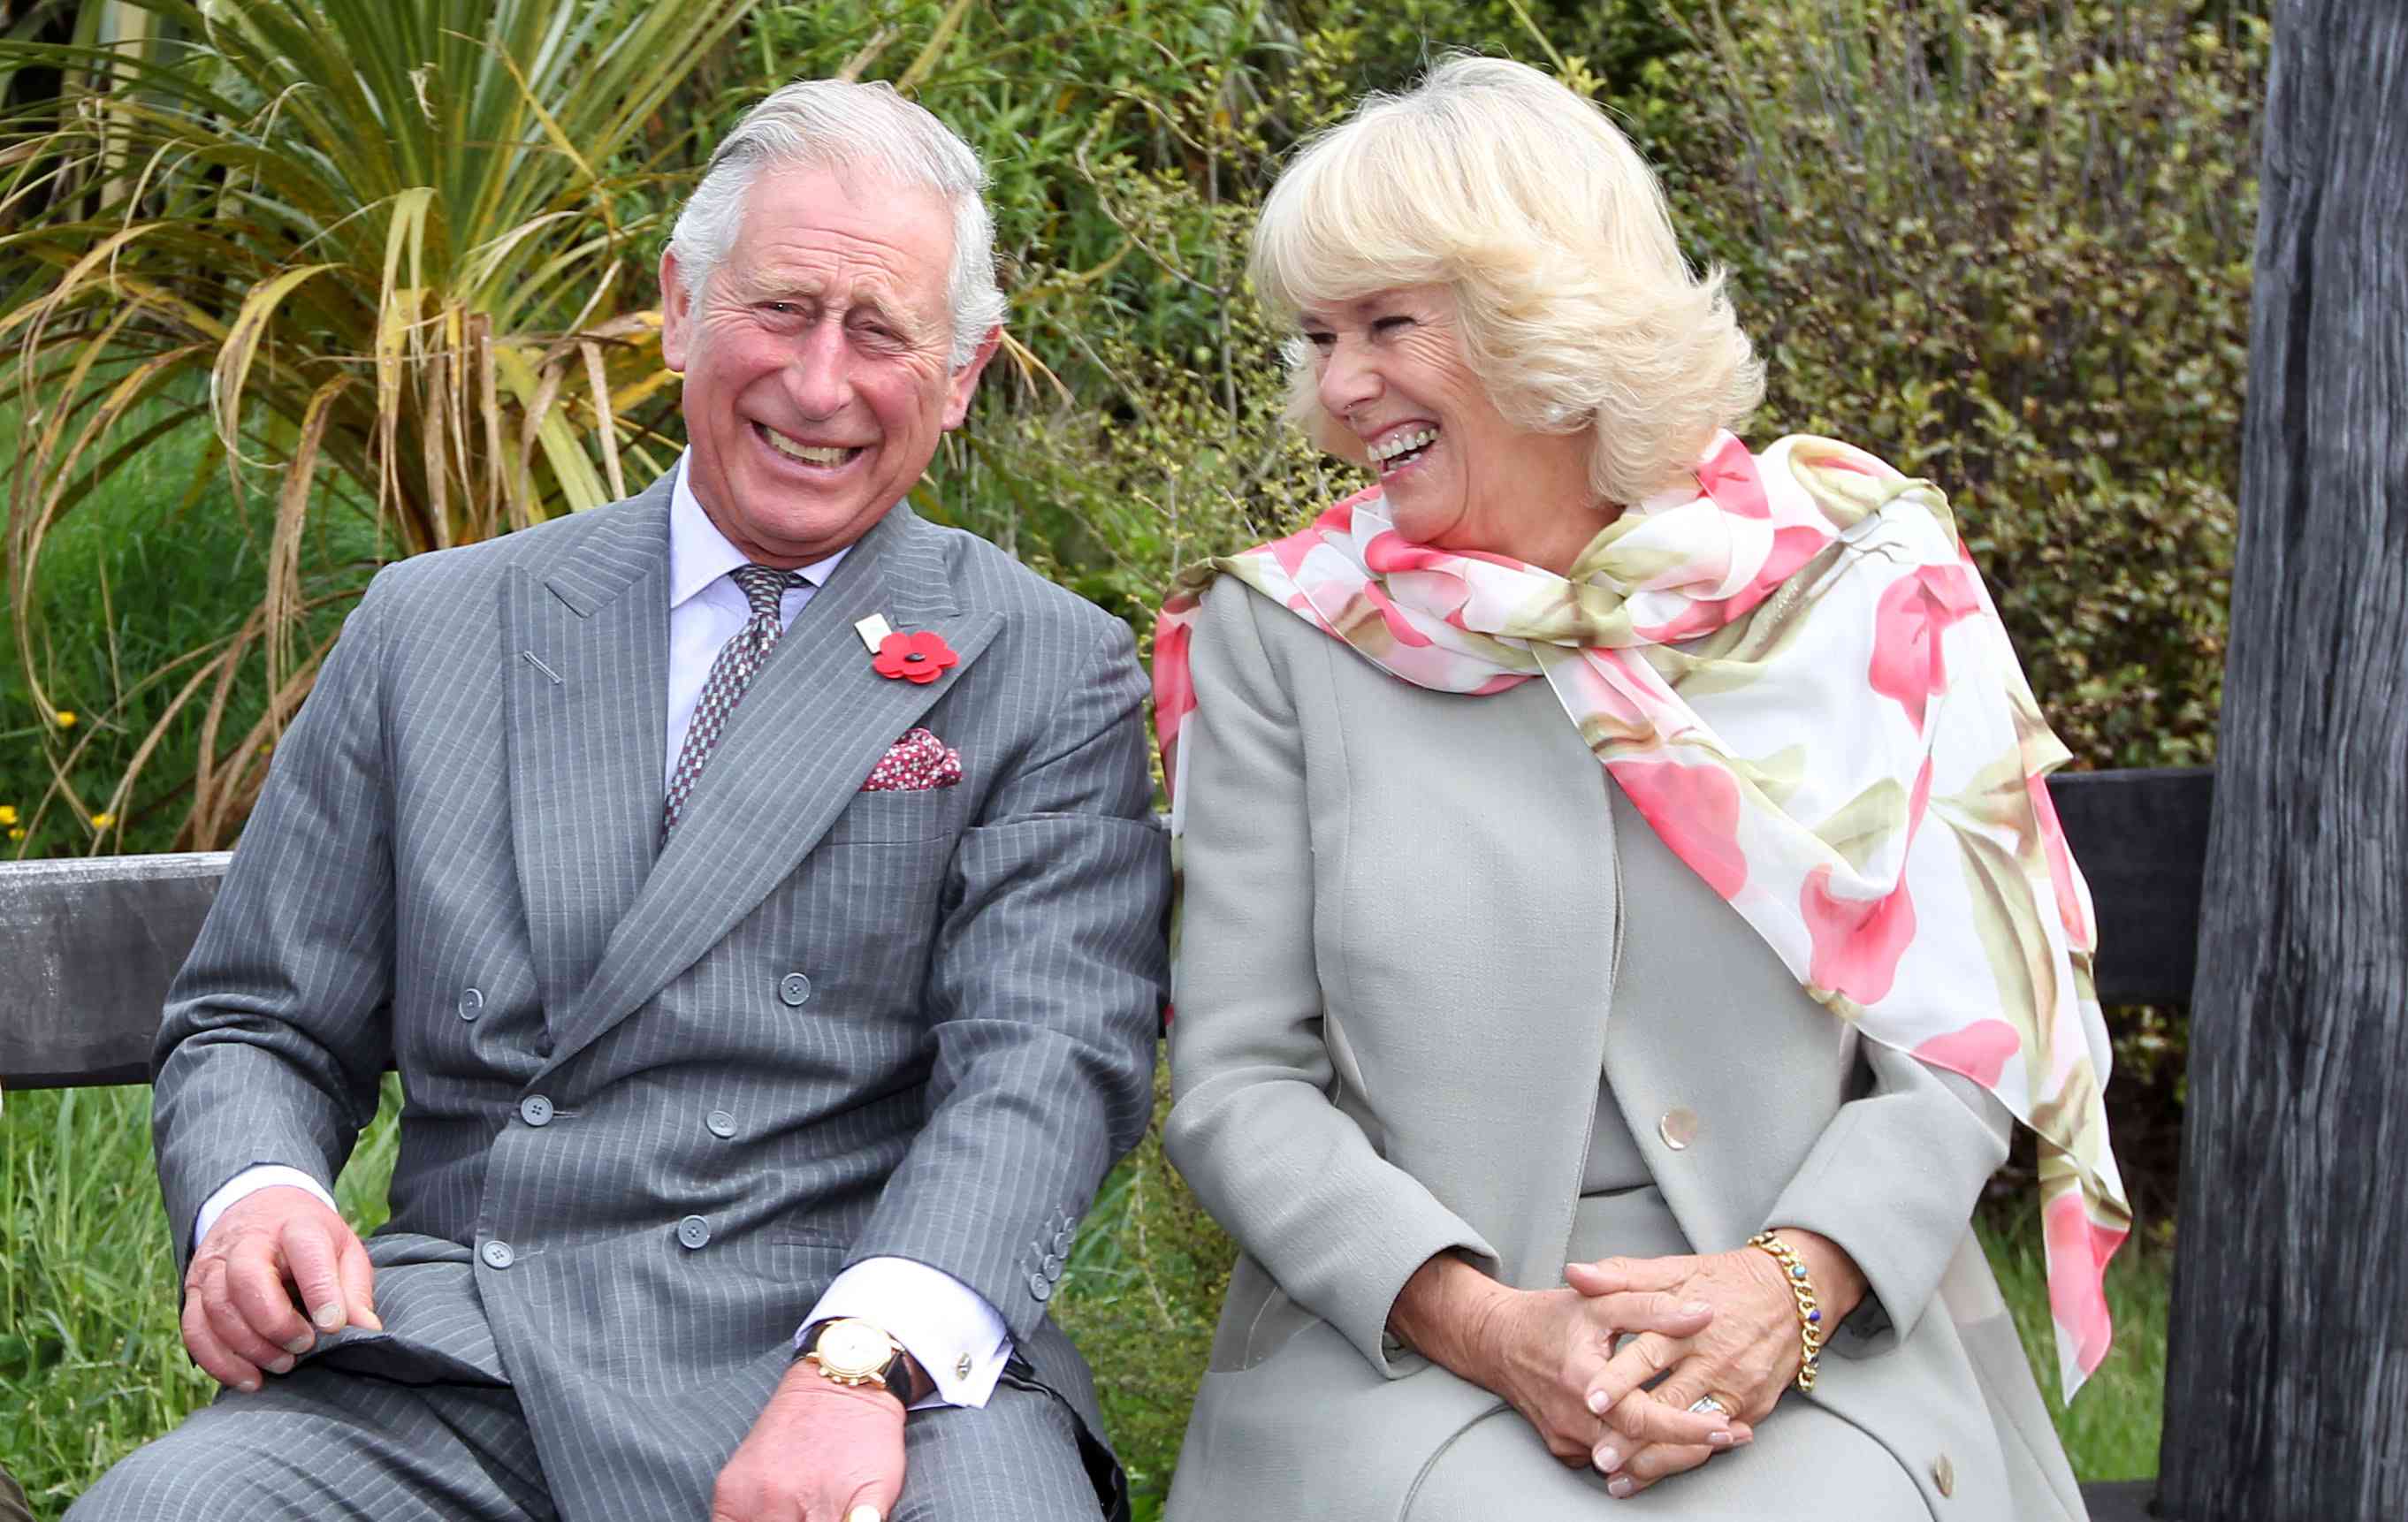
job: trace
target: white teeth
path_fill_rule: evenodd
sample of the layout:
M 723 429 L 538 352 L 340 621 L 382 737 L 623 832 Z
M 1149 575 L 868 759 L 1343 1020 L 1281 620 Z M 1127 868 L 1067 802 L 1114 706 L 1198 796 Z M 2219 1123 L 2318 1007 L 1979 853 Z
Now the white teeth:
M 759 431 L 774 449 L 791 458 L 807 463 L 824 466 L 841 465 L 853 452 L 845 448 L 823 448 L 801 445 L 789 439 L 773 429 L 762 426 Z
M 1369 454 L 1373 463 L 1381 463 L 1428 445 L 1439 436 L 1436 428 L 1424 428 L 1411 433 L 1395 436 L 1370 448 Z

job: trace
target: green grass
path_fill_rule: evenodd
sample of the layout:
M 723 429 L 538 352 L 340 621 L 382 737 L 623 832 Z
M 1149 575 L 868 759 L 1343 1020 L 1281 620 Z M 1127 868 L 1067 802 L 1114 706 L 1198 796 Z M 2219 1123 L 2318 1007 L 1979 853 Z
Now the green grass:
M 147 1088 L 15 1094 L 0 1114 L 0 1459 L 26 1487 L 36 1517 L 54 1517 L 111 1463 L 208 1398 L 209 1383 L 186 1362 L 178 1335 L 174 1271 L 149 1147 Z M 1056 1312 L 1095 1364 L 1110 1424 L 1140 1493 L 1140 1522 L 1157 1511 L 1206 1351 L 1231 1251 L 1163 1161 L 1156 1133 L 1113 1175 L 1077 1243 Z M 2156 1472 L 2163 1372 L 2170 1253 L 2136 1241 L 2110 1269 L 2109 1290 L 2120 1330 L 2116 1349 L 2059 1427 L 2077 1473 L 2086 1479 L 2137 1479 Z M 2019 1213 L 2014 1226 L 1983 1228 L 1984 1241 L 2056 1412 L 2036 1231 Z M 398 1082 L 388 1077 L 383 1113 L 365 1137 L 337 1192 L 348 1217 L 371 1229 L 384 1218 L 384 1188 L 395 1157 Z
M 0 1458 L 26 1489 L 36 1517 L 55 1516 L 117 1458 L 168 1429 L 208 1398 L 213 1386 L 185 1357 L 179 1338 L 175 1271 L 150 1147 L 148 1087 L 16 1093 L 0 1113 Z M 385 1190 L 397 1149 L 398 1081 L 387 1077 L 383 1113 L 365 1136 L 337 1187 L 346 1217 L 371 1230 L 386 1217 Z
M 2137 1232 L 2110 1264 L 2105 1285 L 2116 1332 L 2114 1346 L 2069 1410 L 2058 1393 L 2036 1213 L 2018 1214 L 2014 1228 L 1982 1224 L 1983 1243 L 2077 1475 L 2087 1482 L 2146 1479 L 2157 1474 L 2165 1377 L 2172 1250 L 2152 1232 Z
M 274 483 L 254 477 L 238 498 L 205 423 L 194 422 L 165 436 L 61 519 L 45 546 L 31 655 L 50 701 L 77 715 L 77 725 L 54 744 L 59 754 L 86 740 L 69 774 L 89 809 L 103 810 L 136 752 L 191 668 L 145 687 L 147 675 L 236 631 L 263 599 Z M 0 661 L 0 803 L 18 809 L 25 839 L 0 839 L 0 854 L 36 856 L 168 850 L 191 800 L 187 787 L 207 696 L 185 708 L 180 725 L 147 765 L 121 830 L 97 833 L 55 797 L 43 807 L 50 781 L 38 719 L 16 651 L 8 586 L 0 585 L 0 628 L 7 628 L 10 653 Z M 376 531 L 366 513 L 328 511 L 304 553 L 311 588 L 364 581 L 377 555 Z M 261 683 L 253 680 L 236 695 L 222 722 L 228 735 L 244 733 L 262 711 Z M 300 651 L 333 632 L 343 610 L 336 607 L 306 621 Z M 0 453 L 16 448 L 15 419 L 0 409 Z M 134 433 L 149 420 L 138 411 L 120 431 Z

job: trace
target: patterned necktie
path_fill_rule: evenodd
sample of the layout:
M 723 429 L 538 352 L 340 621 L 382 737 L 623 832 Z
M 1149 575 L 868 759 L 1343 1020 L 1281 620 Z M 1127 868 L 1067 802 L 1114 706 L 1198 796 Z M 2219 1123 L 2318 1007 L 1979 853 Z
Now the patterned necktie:
M 663 820 L 664 840 L 676 826 L 694 787 L 730 715 L 752 679 L 781 637 L 780 608 L 783 591 L 805 583 L 801 573 L 750 563 L 730 572 L 746 595 L 752 614 L 747 623 L 718 653 L 700 695 L 666 794 Z

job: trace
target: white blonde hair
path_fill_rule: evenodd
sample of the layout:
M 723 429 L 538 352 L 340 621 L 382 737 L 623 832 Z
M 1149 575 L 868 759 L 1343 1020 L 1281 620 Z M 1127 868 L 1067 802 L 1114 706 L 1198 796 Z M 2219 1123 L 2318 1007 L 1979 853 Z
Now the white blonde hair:
M 1641 155 L 1600 110 L 1546 75 L 1509 60 L 1461 56 L 1441 63 L 1406 94 L 1375 94 L 1297 155 L 1265 200 L 1249 263 L 1257 292 L 1275 318 L 1292 321 L 1302 309 L 1412 284 L 1445 284 L 1458 299 L 1465 359 L 1506 420 L 1531 432 L 1592 435 L 1588 481 L 1602 499 L 1628 504 L 1664 488 L 1695 461 L 1718 428 L 1735 427 L 1762 397 L 1762 370 L 1735 319 L 1718 269 L 1696 277 L 1682 257 L 1661 186 Z M 1336 430 L 1318 400 L 1312 355 L 1300 339 L 1289 344 L 1290 417 L 1325 444 Z
M 677 219 L 669 246 L 687 296 L 699 297 L 737 239 L 752 186 L 766 169 L 801 166 L 868 168 L 901 185 L 925 187 L 944 196 L 953 214 L 953 238 L 948 278 L 952 366 L 968 364 L 989 331 L 1002 323 L 1009 306 L 995 279 L 993 220 L 982 196 L 989 179 L 975 151 L 924 108 L 903 97 L 886 83 L 821 79 L 792 83 L 771 93 L 744 116 L 714 151 L 706 173 Z

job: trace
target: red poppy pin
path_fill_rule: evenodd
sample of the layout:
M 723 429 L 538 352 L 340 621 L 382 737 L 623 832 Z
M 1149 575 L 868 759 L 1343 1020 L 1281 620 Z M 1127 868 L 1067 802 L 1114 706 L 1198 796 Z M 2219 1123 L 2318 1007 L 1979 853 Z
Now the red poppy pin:
M 959 658 L 939 634 L 925 630 L 888 633 L 879 645 L 872 664 L 877 674 L 889 679 L 905 679 L 923 684 L 934 682 Z

